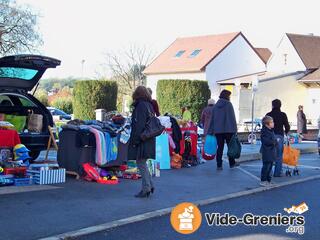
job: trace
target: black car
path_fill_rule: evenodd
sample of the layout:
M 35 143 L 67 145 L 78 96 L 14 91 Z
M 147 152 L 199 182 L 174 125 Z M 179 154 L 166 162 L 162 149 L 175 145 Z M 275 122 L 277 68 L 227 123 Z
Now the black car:
M 41 151 L 46 149 L 49 137 L 48 126 L 53 126 L 53 120 L 50 111 L 38 100 L 29 92 L 38 84 L 42 76 L 48 68 L 54 68 L 60 65 L 60 60 L 43 56 L 33 55 L 17 55 L 13 56 L 9 56 L 0 58 L 0 113 L 28 117 L 29 113 L 40 114 L 43 116 L 43 128 L 41 133 L 34 133 L 26 131 L 23 131 L 19 133 L 22 143 L 31 151 L 30 155 L 34 160 L 38 157 Z

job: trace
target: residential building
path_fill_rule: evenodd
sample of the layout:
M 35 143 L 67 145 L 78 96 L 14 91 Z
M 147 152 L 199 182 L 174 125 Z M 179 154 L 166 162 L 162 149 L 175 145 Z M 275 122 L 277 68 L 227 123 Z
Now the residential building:
M 203 80 L 208 82 L 212 97 L 217 99 L 221 90 L 225 88 L 229 89 L 233 92 L 232 99 L 236 112 L 237 120 L 250 117 L 250 107 L 241 103 L 242 95 L 242 90 L 247 97 L 248 88 L 253 80 L 257 75 L 266 72 L 266 63 L 270 55 L 270 51 L 262 48 L 256 49 L 253 46 L 241 32 L 205 36 L 178 38 L 151 63 L 143 72 L 147 77 L 147 86 L 151 88 L 156 95 L 156 90 L 157 82 L 162 79 L 178 79 Z
M 293 34 L 286 33 L 281 40 L 277 48 L 273 53 L 267 64 L 267 73 L 259 79 L 259 89 L 256 96 L 256 116 L 261 117 L 271 109 L 271 101 L 276 98 L 280 99 L 283 104 L 283 109 L 287 114 L 290 122 L 295 126 L 297 119 L 296 115 L 299 105 L 304 105 L 307 118 L 315 125 L 320 114 L 320 37 L 312 34 L 307 35 Z

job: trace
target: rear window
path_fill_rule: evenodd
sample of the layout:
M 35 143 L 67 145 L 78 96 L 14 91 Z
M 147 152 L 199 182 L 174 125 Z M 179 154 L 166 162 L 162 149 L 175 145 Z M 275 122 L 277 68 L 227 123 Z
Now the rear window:
M 0 78 L 9 78 L 27 80 L 32 80 L 35 76 L 37 74 L 38 70 L 24 68 L 6 67 L 0 67 Z
M 21 96 L 11 95 L 0 95 L 0 107 L 8 107 L 15 106 L 32 107 L 36 107 L 36 104 L 35 104 L 30 100 L 26 98 Z

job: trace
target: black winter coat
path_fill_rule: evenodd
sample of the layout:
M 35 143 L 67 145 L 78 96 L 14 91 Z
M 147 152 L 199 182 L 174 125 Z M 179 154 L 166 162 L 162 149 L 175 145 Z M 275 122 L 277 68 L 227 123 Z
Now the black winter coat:
M 237 131 L 237 126 L 235 114 L 234 109 L 232 103 L 228 100 L 220 98 L 215 105 L 212 112 L 212 116 L 208 132 L 208 134 L 213 135 L 211 134 L 230 133 L 236 133 Z
M 277 154 L 276 145 L 277 147 L 277 140 L 273 130 L 268 128 L 264 126 L 261 131 L 261 143 L 262 143 L 260 151 L 262 155 L 262 161 L 265 162 L 273 162 L 276 160 Z
M 170 121 L 172 125 L 172 137 L 174 142 L 176 146 L 175 150 L 174 150 L 176 154 L 180 153 L 180 142 L 182 139 L 182 133 L 180 128 L 178 124 L 176 119 L 171 116 L 170 117 Z
M 128 153 L 128 160 L 154 159 L 156 154 L 155 147 L 156 140 L 154 138 L 143 141 L 141 139 L 141 134 L 144 130 L 151 113 L 152 114 L 155 114 L 151 103 L 147 101 L 143 100 L 139 100 L 133 105 L 134 109 L 132 115 L 132 122 L 131 126 L 132 128 L 129 142 Z
M 284 112 L 281 112 L 280 108 L 274 108 L 271 112 L 267 113 L 267 115 L 273 118 L 274 124 L 274 133 L 278 135 L 282 135 L 283 136 L 285 132 L 286 134 L 290 131 L 290 127 L 287 116 Z

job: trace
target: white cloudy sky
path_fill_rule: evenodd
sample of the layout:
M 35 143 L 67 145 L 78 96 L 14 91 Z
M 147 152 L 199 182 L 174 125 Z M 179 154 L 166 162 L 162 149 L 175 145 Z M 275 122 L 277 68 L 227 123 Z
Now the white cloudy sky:
M 285 32 L 320 34 L 320 2 L 316 0 L 266 0 L 262 1 L 248 0 L 130 0 L 18 0 L 18 2 L 30 4 L 37 11 L 41 14 L 39 26 L 44 42 L 41 52 L 46 55 L 62 59 L 62 65 L 59 69 L 51 70 L 45 77 L 65 77 L 72 76 L 76 77 L 81 75 L 81 60 L 85 58 L 84 71 L 85 77 L 94 77 L 104 61 L 103 53 L 110 51 L 116 52 L 133 44 L 149 46 L 153 52 L 158 53 L 167 47 L 175 38 L 183 36 L 203 35 L 229 32 L 242 31 L 253 45 L 259 47 L 267 47 L 274 49 Z

